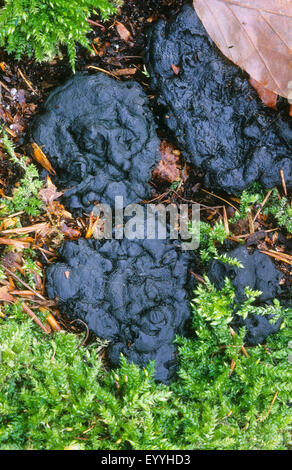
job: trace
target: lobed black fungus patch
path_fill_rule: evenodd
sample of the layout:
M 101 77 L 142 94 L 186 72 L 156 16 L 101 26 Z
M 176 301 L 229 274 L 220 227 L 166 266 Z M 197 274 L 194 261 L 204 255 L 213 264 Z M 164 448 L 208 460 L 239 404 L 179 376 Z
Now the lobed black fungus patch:
M 276 268 L 274 264 L 268 256 L 257 251 L 250 255 L 245 246 L 241 246 L 229 252 L 227 256 L 238 259 L 244 267 L 240 268 L 214 260 L 210 264 L 208 275 L 209 279 L 220 289 L 224 286 L 224 278 L 228 277 L 231 281 L 235 289 L 235 299 L 236 303 L 240 303 L 246 300 L 244 289 L 247 286 L 253 290 L 257 290 L 263 292 L 258 299 L 262 302 L 270 302 L 281 293 L 280 281 L 282 277 L 282 273 Z M 247 344 L 252 346 L 263 343 L 269 335 L 278 331 L 282 322 L 282 318 L 273 323 L 269 323 L 273 316 L 269 315 L 262 316 L 251 314 L 245 320 L 236 314 L 231 325 L 236 329 L 245 325 L 247 331 L 245 339 Z
M 273 315 L 268 315 L 260 316 L 262 315 L 249 314 L 245 320 L 240 315 L 235 315 L 235 316 L 231 323 L 232 327 L 237 330 L 245 325 L 246 330 L 245 341 L 248 346 L 255 346 L 259 344 L 263 344 L 266 340 L 269 335 L 273 334 L 278 332 L 280 328 L 283 321 L 283 317 L 279 319 L 273 323 Z
M 279 113 L 264 107 L 253 88 L 249 85 L 246 74 L 225 58 L 210 39 L 199 19 L 191 6 L 185 6 L 180 14 L 166 22 L 161 20 L 152 26 L 149 32 L 146 59 L 147 66 L 151 79 L 151 86 L 158 94 L 158 102 L 165 108 L 164 118 L 166 125 L 175 136 L 185 153 L 186 158 L 206 172 L 205 179 L 206 185 L 217 190 L 223 190 L 229 193 L 238 193 L 255 181 L 260 182 L 265 187 L 272 187 L 281 183 L 280 170 L 284 171 L 287 187 L 292 188 L 292 121 L 288 114 L 287 105 Z M 177 76 L 172 69 L 172 64 L 180 68 Z
M 169 240 L 109 240 L 105 242 L 80 239 L 76 242 L 66 241 L 61 249 L 62 261 L 49 266 L 47 273 L 47 291 L 50 298 L 58 298 L 59 307 L 63 313 L 84 320 L 97 336 L 111 341 L 108 351 L 108 356 L 113 366 L 118 366 L 121 352 L 131 361 L 144 367 L 150 360 L 156 360 L 156 369 L 155 376 L 157 380 L 167 383 L 174 377 L 176 366 L 176 349 L 173 343 L 176 334 L 182 334 L 184 325 L 190 314 L 189 299 L 186 286 L 187 284 L 189 255 L 176 248 Z
M 258 251 L 254 251 L 251 255 L 245 246 L 240 246 L 227 253 L 229 257 L 237 259 L 245 268 L 240 268 L 215 260 L 211 262 L 208 275 L 211 281 L 220 289 L 224 286 L 224 278 L 228 277 L 231 279 L 235 289 L 236 297 L 236 302 L 240 303 L 247 299 L 243 290 L 247 286 L 253 290 L 257 290 L 262 292 L 259 300 L 263 302 L 268 302 L 272 300 L 281 293 L 280 281 L 283 276 L 281 272 L 275 266 L 270 257 Z
M 58 175 L 55 181 L 59 188 L 66 188 L 63 198 L 66 205 L 73 213 L 90 212 L 95 201 L 112 205 L 116 196 L 123 196 L 124 206 L 150 197 L 150 188 L 148 184 L 152 171 L 160 159 L 159 147 L 160 143 L 155 131 L 154 120 L 148 106 L 148 99 L 139 84 L 134 82 L 119 82 L 103 74 L 91 75 L 79 73 L 51 93 L 44 106 L 44 112 L 36 118 L 32 130 L 33 139 L 44 149 Z

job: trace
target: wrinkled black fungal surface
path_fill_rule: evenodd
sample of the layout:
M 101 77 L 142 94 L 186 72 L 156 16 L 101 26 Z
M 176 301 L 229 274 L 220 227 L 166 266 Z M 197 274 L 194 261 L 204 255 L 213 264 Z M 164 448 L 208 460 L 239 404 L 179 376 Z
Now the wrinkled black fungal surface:
M 60 310 L 70 316 L 83 319 L 97 336 L 111 341 L 107 354 L 113 366 L 118 366 L 121 352 L 131 361 L 144 367 L 151 359 L 156 361 L 156 380 L 168 383 L 174 375 L 176 367 L 176 350 L 173 341 L 176 334 L 182 334 L 185 321 L 190 316 L 189 299 L 186 288 L 189 255 L 185 252 L 180 251 L 168 240 L 109 240 L 105 242 L 80 239 L 76 242 L 65 242 L 61 249 L 62 261 L 50 266 L 47 271 L 47 291 L 50 298 L 58 298 Z
M 174 134 L 185 153 L 186 158 L 206 172 L 205 181 L 207 186 L 231 193 L 238 193 L 256 180 L 266 187 L 272 187 L 281 183 L 280 169 L 283 169 L 287 186 L 292 189 L 292 121 L 286 108 L 279 113 L 265 107 L 260 101 L 255 92 L 249 84 L 245 74 L 225 58 L 210 39 L 192 7 L 186 5 L 180 14 L 167 22 L 159 21 L 150 28 L 146 61 L 153 89 L 158 93 L 158 100 L 165 108 L 165 123 Z M 175 76 L 171 64 L 181 67 L 179 74 Z
M 229 252 L 228 256 L 236 259 L 241 262 L 244 268 L 240 268 L 214 260 L 210 264 L 208 275 L 211 281 L 220 289 L 223 287 L 226 276 L 231 280 L 234 287 L 236 296 L 235 301 L 240 303 L 247 299 L 243 290 L 247 286 L 253 290 L 257 290 L 263 292 L 259 298 L 260 302 L 270 302 L 281 293 L 280 282 L 282 274 L 275 266 L 271 259 L 266 255 L 257 251 L 250 255 L 245 246 L 241 246 Z M 253 345 L 260 344 L 264 342 L 268 335 L 278 331 L 283 320 L 281 319 L 274 323 L 270 323 L 271 315 L 261 316 L 251 314 L 244 320 L 236 314 L 232 324 L 236 329 L 245 325 L 247 331 L 245 339 L 248 345 Z
M 245 319 L 236 314 L 234 318 L 231 323 L 232 327 L 236 330 L 241 327 L 245 326 L 246 330 L 245 340 L 246 344 L 250 346 L 254 346 L 259 344 L 263 344 L 266 340 L 268 336 L 279 331 L 279 330 L 283 321 L 282 317 L 273 323 L 273 315 L 265 315 L 263 316 L 259 315 L 251 314 Z
M 239 268 L 235 266 L 215 260 L 211 262 L 208 275 L 211 281 L 220 289 L 224 286 L 224 278 L 229 277 L 235 287 L 236 299 L 237 304 L 247 299 L 243 290 L 247 285 L 253 290 L 257 290 L 262 292 L 259 300 L 263 302 L 271 301 L 281 293 L 281 289 L 279 283 L 283 275 L 275 266 L 270 257 L 258 251 L 254 251 L 251 255 L 245 246 L 240 246 L 227 253 L 229 257 L 237 259 L 245 268 Z
M 151 194 L 148 182 L 151 176 L 151 172 L 160 159 L 158 138 L 155 131 L 154 121 L 148 106 L 148 100 L 140 85 L 134 82 L 119 82 L 103 74 L 91 75 L 79 73 L 51 93 L 44 106 L 44 113 L 37 117 L 32 128 L 33 139 L 44 149 L 58 175 L 56 181 L 59 188 L 68 188 L 64 195 L 64 201 L 68 208 L 75 213 L 92 210 L 94 200 L 113 205 L 115 196 L 123 196 L 125 206 L 147 198 Z

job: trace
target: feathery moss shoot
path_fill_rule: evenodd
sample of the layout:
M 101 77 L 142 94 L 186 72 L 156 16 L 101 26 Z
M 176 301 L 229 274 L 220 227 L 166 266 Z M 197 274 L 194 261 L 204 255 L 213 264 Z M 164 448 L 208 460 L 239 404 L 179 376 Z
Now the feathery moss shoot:
M 92 13 L 100 13 L 104 20 L 115 11 L 114 6 L 106 0 L 4 0 L 4 6 L 0 11 L 0 46 L 5 48 L 8 53 L 13 53 L 18 60 L 23 56 L 34 57 L 39 62 L 52 60 L 56 56 L 62 57 L 61 46 L 66 46 L 71 66 L 75 70 L 76 50 L 76 42 L 89 49 L 88 41 L 86 36 L 90 30 L 90 26 L 87 20 Z

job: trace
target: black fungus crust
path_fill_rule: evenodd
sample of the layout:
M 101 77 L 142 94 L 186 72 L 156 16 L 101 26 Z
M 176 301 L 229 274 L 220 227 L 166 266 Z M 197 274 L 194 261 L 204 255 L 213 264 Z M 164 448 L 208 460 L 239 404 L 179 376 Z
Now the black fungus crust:
M 151 79 L 151 86 L 158 94 L 158 102 L 165 108 L 164 120 L 167 127 L 176 137 L 188 160 L 205 171 L 205 182 L 207 186 L 216 190 L 223 190 L 228 193 L 238 193 L 256 181 L 269 188 L 281 184 L 280 169 L 284 171 L 287 188 L 292 189 L 292 121 L 288 114 L 287 106 L 283 104 L 283 109 L 279 112 L 266 108 L 248 82 L 246 74 L 225 58 L 209 38 L 202 24 L 191 6 L 185 6 L 180 14 L 166 22 L 161 20 L 151 27 L 148 36 L 148 44 L 146 54 L 146 63 Z M 175 75 L 172 69 L 172 64 L 181 68 L 179 74 Z
M 254 346 L 265 343 L 267 337 L 279 331 L 284 318 L 280 318 L 275 322 L 272 315 L 266 315 L 262 316 L 253 314 L 249 314 L 245 320 L 240 315 L 235 315 L 231 323 L 232 327 L 237 331 L 241 327 L 245 326 L 246 329 L 245 342 L 248 346 Z
M 228 257 L 235 258 L 242 264 L 244 268 L 239 268 L 235 266 L 215 260 L 211 262 L 208 275 L 211 281 L 220 289 L 224 286 L 224 278 L 228 277 L 234 286 L 236 295 L 235 302 L 240 303 L 246 300 L 244 289 L 247 285 L 252 290 L 262 291 L 262 295 L 258 298 L 262 302 L 270 302 L 281 293 L 280 281 L 283 276 L 281 272 L 275 266 L 270 257 L 256 250 L 251 255 L 245 246 L 240 246 L 227 253 Z
M 189 254 L 176 248 L 175 243 L 165 240 L 110 240 L 106 242 L 80 239 L 76 242 L 66 241 L 61 249 L 61 261 L 49 266 L 47 273 L 47 293 L 51 299 L 57 298 L 61 311 L 66 314 L 84 320 L 97 336 L 111 341 L 108 351 L 108 356 L 113 366 L 118 366 L 121 352 L 131 361 L 144 367 L 151 359 L 156 361 L 155 378 L 167 384 L 175 375 L 176 363 L 176 349 L 173 343 L 176 334 L 183 334 L 184 325 L 190 314 L 187 286 Z
M 240 268 L 215 260 L 212 261 L 209 268 L 208 275 L 209 279 L 220 289 L 224 286 L 224 278 L 228 277 L 231 281 L 235 289 L 235 302 L 238 304 L 243 302 L 247 299 L 244 290 L 245 287 L 262 292 L 258 301 L 269 303 L 281 293 L 280 281 L 282 277 L 282 273 L 276 268 L 274 264 L 268 256 L 257 251 L 250 255 L 245 245 L 228 252 L 228 257 L 235 258 L 244 266 Z M 245 320 L 241 317 L 235 314 L 232 326 L 236 329 L 243 326 L 247 327 L 245 340 L 248 345 L 253 346 L 257 344 L 262 344 L 270 334 L 277 332 L 280 328 L 283 319 L 278 320 L 274 323 L 269 323 L 273 316 L 269 315 L 262 316 L 251 314 Z
M 44 112 L 36 118 L 32 128 L 33 139 L 42 146 L 58 175 L 55 181 L 60 188 L 66 188 L 63 198 L 67 207 L 74 213 L 89 212 L 93 209 L 93 203 L 96 201 L 113 205 L 115 196 L 124 196 L 124 206 L 150 197 L 150 188 L 148 184 L 153 169 L 160 159 L 159 148 L 160 143 L 156 134 L 154 120 L 148 106 L 148 99 L 139 84 L 134 82 L 119 82 L 101 73 L 94 75 L 79 73 L 51 93 L 44 106 Z

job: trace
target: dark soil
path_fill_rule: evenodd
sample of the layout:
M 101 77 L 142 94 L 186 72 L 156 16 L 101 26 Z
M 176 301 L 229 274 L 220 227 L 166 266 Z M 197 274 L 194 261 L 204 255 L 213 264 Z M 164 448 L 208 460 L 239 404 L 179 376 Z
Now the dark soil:
M 23 172 L 19 166 L 8 161 L 0 154 L 0 197 L 5 195 L 7 196 L 11 196 L 16 183 L 22 176 Z

